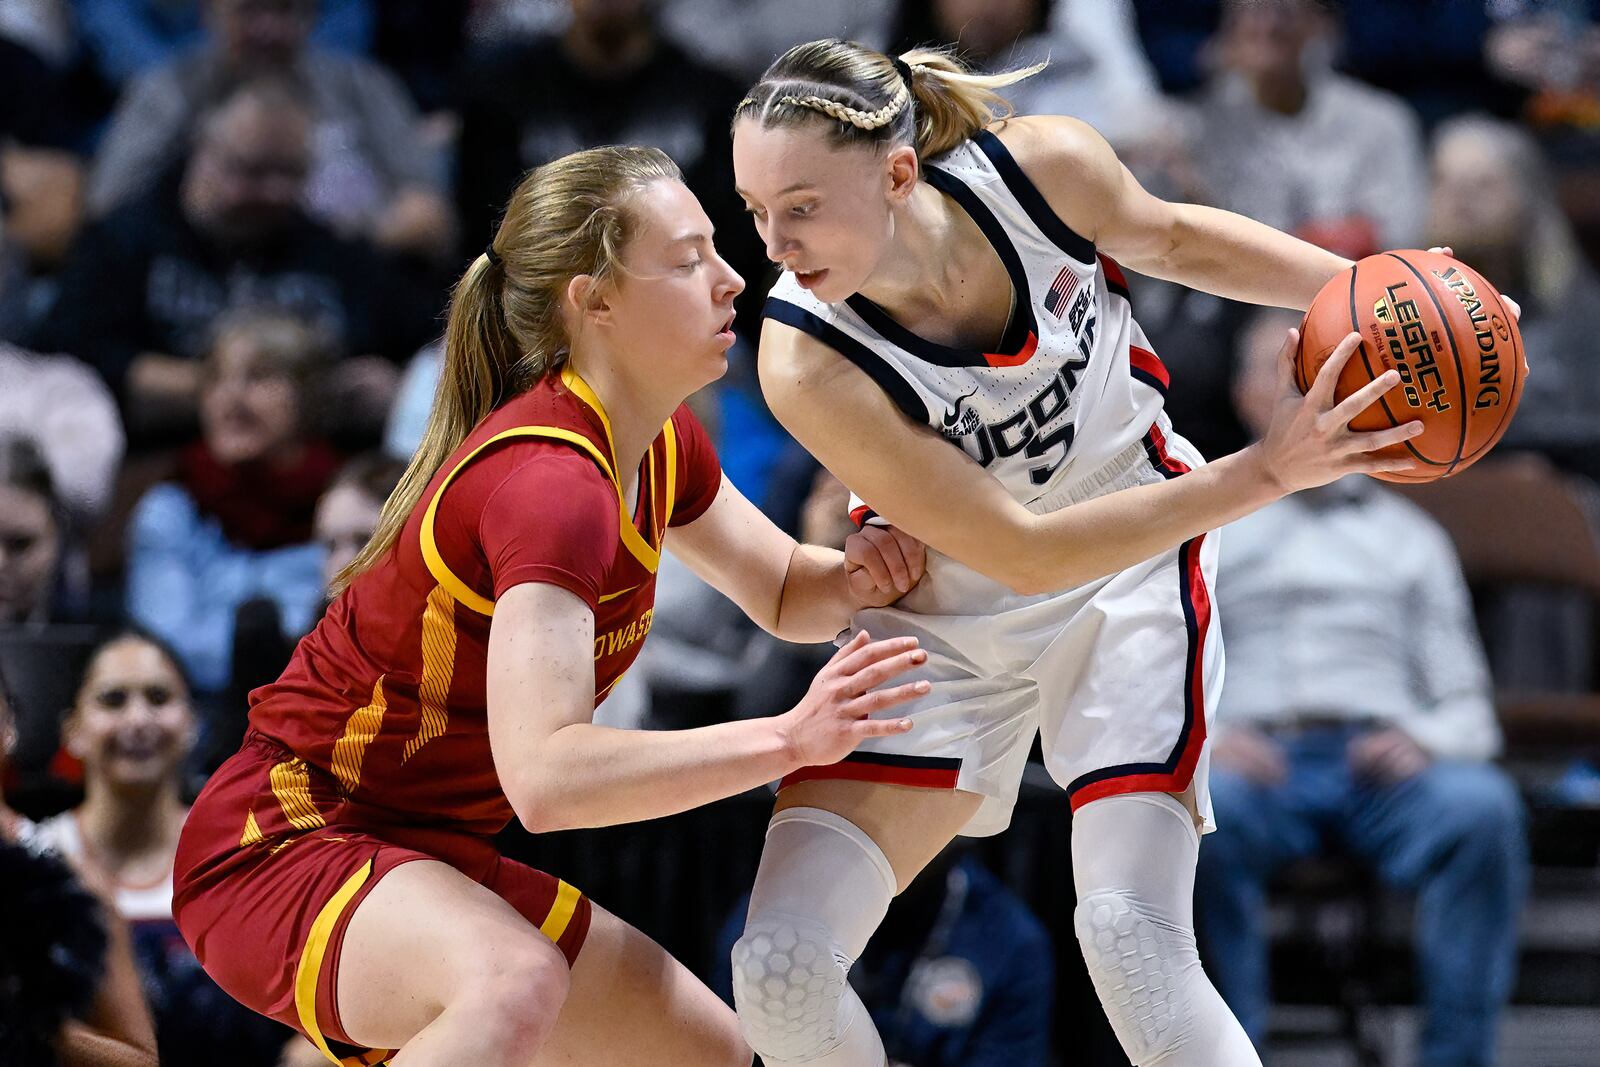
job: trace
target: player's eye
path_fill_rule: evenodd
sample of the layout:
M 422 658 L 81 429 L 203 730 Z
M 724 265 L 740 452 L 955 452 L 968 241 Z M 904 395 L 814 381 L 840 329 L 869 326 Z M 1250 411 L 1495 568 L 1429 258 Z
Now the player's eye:
M 131 692 L 125 687 L 116 687 L 102 691 L 99 695 L 99 703 L 107 709 L 118 710 L 126 706 Z

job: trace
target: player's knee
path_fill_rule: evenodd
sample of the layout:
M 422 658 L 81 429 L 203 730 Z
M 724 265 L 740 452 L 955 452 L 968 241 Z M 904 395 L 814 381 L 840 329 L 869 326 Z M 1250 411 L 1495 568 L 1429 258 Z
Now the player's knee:
M 800 1064 L 830 1052 L 841 1041 L 840 1010 L 847 987 L 847 967 L 830 931 L 817 922 L 782 916 L 754 916 L 732 951 L 733 992 L 740 1026 L 748 1045 L 765 1058 Z
M 1114 1031 L 1135 1064 L 1156 1064 L 1191 1038 L 1194 1006 L 1189 986 L 1199 966 L 1193 931 L 1172 925 L 1130 891 L 1109 888 L 1082 897 L 1074 914 L 1076 931 L 1092 982 Z
M 547 1035 L 567 997 L 570 987 L 570 969 L 559 951 L 539 937 L 505 939 L 495 946 L 460 995 L 485 1028 L 506 1034 L 508 1038 L 537 1045 Z
M 704 1030 L 701 1053 L 694 1062 L 712 1067 L 751 1067 L 753 1059 L 752 1050 L 743 1035 L 737 1018 L 733 1013 L 723 1010 L 717 1014 L 714 1020 Z

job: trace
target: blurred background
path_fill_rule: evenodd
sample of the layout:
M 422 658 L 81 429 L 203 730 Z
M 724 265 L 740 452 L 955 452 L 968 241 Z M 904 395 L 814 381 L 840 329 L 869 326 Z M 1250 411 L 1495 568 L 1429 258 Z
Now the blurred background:
M 985 70 L 1050 60 L 1045 72 L 1007 90 L 1019 112 L 1077 115 L 1098 127 L 1152 193 L 1234 209 L 1354 258 L 1386 248 L 1448 245 L 1519 302 L 1531 373 L 1518 416 L 1494 456 L 1446 482 L 1399 491 L 1345 483 L 1268 508 L 1224 536 L 1220 604 L 1231 663 L 1213 769 L 1221 829 L 1202 849 L 1196 918 L 1216 983 L 1274 1064 L 1569 1067 L 1600 1062 L 1600 268 L 1600 0 L 73 0 L 0 0 L 0 717 L 6 837 L 26 830 L 107 883 L 127 920 L 165 1064 L 317 1062 L 308 1044 L 234 1006 L 201 973 L 170 922 L 171 854 L 187 802 L 241 740 L 249 689 L 275 678 L 324 607 L 326 580 L 363 544 L 427 421 L 448 285 L 490 239 L 500 206 L 525 169 L 590 144 L 637 141 L 671 152 L 717 225 L 718 245 L 749 282 L 730 374 L 694 399 L 733 481 L 785 528 L 815 543 L 843 543 L 847 494 L 775 425 L 753 380 L 754 334 L 771 271 L 733 192 L 727 119 L 746 86 L 787 45 L 831 34 L 890 49 L 945 43 Z M 954 847 L 900 901 L 853 975 L 899 1065 L 1125 1064 L 1084 974 L 1071 924 L 1070 817 L 1064 798 L 1035 765 L 1008 835 Z M 754 871 L 771 796 L 757 793 L 647 826 L 504 839 L 507 852 L 559 874 L 639 926 L 725 992 L 729 924 Z M 777 645 L 667 556 L 651 642 L 599 715 L 613 724 L 672 729 L 788 708 L 830 649 Z M 1243 447 L 1258 421 L 1265 363 L 1293 316 L 1134 277 L 1135 313 L 1171 371 L 1174 424 L 1211 457 Z

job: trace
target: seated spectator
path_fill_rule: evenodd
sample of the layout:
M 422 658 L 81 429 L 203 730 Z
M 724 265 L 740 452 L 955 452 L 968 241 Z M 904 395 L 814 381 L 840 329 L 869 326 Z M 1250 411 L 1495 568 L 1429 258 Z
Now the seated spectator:
M 208 0 L 204 11 L 210 33 L 202 47 L 174 58 L 135 80 L 119 106 L 93 165 L 88 191 L 89 211 L 102 217 L 158 183 L 169 159 L 186 145 L 201 117 L 246 80 L 272 76 L 290 82 L 307 101 L 312 125 L 306 197 L 310 214 L 349 234 L 360 234 L 389 249 L 438 256 L 452 248 L 454 229 L 447 197 L 445 153 L 421 137 L 416 109 L 396 77 L 368 60 L 315 47 L 309 41 L 317 6 L 314 0 Z
M 49 63 L 14 41 L 0 37 L 0 339 L 24 336 L 35 314 L 33 275 L 58 267 L 78 227 L 81 211 L 82 163 L 72 149 L 74 132 L 64 119 L 60 99 L 61 75 Z
M 179 833 L 189 810 L 182 796 L 184 763 L 195 741 L 196 723 L 182 669 L 169 649 L 148 635 L 125 630 L 109 638 L 91 655 L 73 707 L 63 725 L 65 748 L 84 765 L 86 794 L 81 806 L 39 823 L 34 839 L 108 887 L 116 911 L 131 927 L 134 955 L 154 1018 L 163 1063 L 244 1062 L 269 1067 L 292 1032 L 237 1005 L 206 976 L 171 919 L 172 874 Z
M 768 266 L 761 246 L 733 188 L 729 119 L 744 87 L 697 60 L 660 35 L 650 0 L 570 0 L 571 19 L 562 33 L 511 41 L 468 59 L 469 75 L 463 96 L 457 188 L 460 218 L 470 246 L 480 249 L 510 191 L 526 170 L 569 152 L 595 144 L 632 143 L 657 146 L 673 156 L 716 227 L 719 250 L 746 278 L 755 278 Z
M 284 631 L 298 635 L 309 629 L 323 601 L 322 549 L 311 540 L 314 506 L 341 464 L 340 456 L 318 436 L 311 405 L 327 362 L 312 330 L 279 312 L 242 312 L 223 320 L 205 366 L 200 409 L 202 437 L 180 453 L 178 480 L 155 486 L 138 502 L 128 532 L 127 608 L 131 618 L 174 646 L 199 689 L 211 694 L 229 682 L 235 614 L 242 604 L 261 597 L 277 607 Z
M 1122 145 L 1142 141 L 1160 126 L 1162 103 L 1153 71 L 1140 49 L 1129 11 L 1120 0 L 932 0 L 902 0 L 895 40 L 898 52 L 923 44 L 953 45 L 979 70 L 998 71 L 1049 62 L 1041 73 L 999 91 L 1020 113 L 1069 115 L 1087 121 L 1112 143 Z M 1094 13 L 1073 21 L 1053 16 L 1083 5 Z M 1086 22 L 1114 39 L 1085 38 L 1078 30 Z
M 1333 25 L 1316 0 L 1225 0 L 1222 26 L 1213 45 L 1216 71 L 1196 110 L 1191 149 L 1212 201 L 1354 259 L 1384 248 L 1415 246 L 1425 208 L 1426 176 L 1420 123 L 1405 101 L 1333 72 L 1325 57 Z
M 1507 121 L 1480 116 L 1455 119 L 1441 126 L 1434 141 L 1432 207 L 1428 228 L 1430 243 L 1446 245 L 1522 306 L 1521 329 L 1530 369 L 1518 410 L 1503 440 L 1503 446 L 1540 451 L 1565 468 L 1600 480 L 1600 311 L 1600 278 L 1584 258 L 1556 196 L 1550 173 L 1537 144 L 1526 131 Z
M 29 438 L 10 436 L 0 439 L 0 626 L 41 625 L 61 619 L 56 594 L 60 580 L 65 537 L 64 520 L 49 467 L 35 444 Z
M 416 285 L 366 244 L 343 240 L 302 214 L 299 207 L 310 148 L 310 121 L 294 94 L 277 82 L 251 82 L 227 98 L 201 121 L 195 148 L 177 178 L 84 231 L 62 277 L 56 304 L 35 341 L 38 350 L 70 352 L 95 366 L 122 400 L 132 437 L 146 444 L 192 428 L 199 382 L 199 366 L 214 318 L 229 307 L 272 305 L 287 308 L 311 320 L 347 353 L 403 358 L 436 332 L 435 295 Z M 376 360 L 347 361 L 340 374 L 358 379 L 371 405 L 385 409 L 394 374 Z M 366 381 L 377 367 L 387 371 L 387 383 Z
M 325 587 L 331 587 L 334 577 L 350 563 L 371 538 L 376 528 L 383 507 L 403 476 L 407 461 L 379 453 L 368 453 L 352 459 L 342 467 L 317 502 L 313 522 L 313 537 L 324 549 L 323 574 Z
M 0 342 L 0 427 L 30 439 L 41 449 L 62 504 L 81 530 L 105 512 L 126 444 L 116 403 L 101 379 L 81 361 L 64 356 L 43 356 Z
M 1484 50 L 1489 68 L 1498 76 L 1534 94 L 1527 102 L 1525 117 L 1536 128 L 1576 127 L 1593 129 L 1600 106 L 1600 4 L 1587 0 L 1552 3 L 1547 0 L 1497 0 L 1486 13 L 1497 19 L 1488 34 Z
M 658 6 L 663 31 L 686 51 L 705 62 L 725 71 L 742 83 L 752 83 L 775 58 L 793 46 L 826 35 L 858 41 L 878 49 L 888 47 L 897 0 L 809 0 L 801 5 L 788 0 L 674 0 Z
M 209 0 L 73 0 L 77 32 L 98 75 L 119 92 L 136 77 L 175 61 L 207 42 L 204 10 Z M 309 45 L 357 55 L 369 52 L 374 38 L 375 0 L 292 0 L 287 4 L 266 0 L 244 4 L 242 15 L 249 17 L 251 7 L 269 17 L 273 8 L 305 3 L 316 15 L 309 39 Z
M 236 609 L 229 658 L 229 685 L 209 717 L 205 745 L 198 753 L 199 767 L 208 774 L 238 750 L 247 728 L 248 696 L 253 689 L 276 680 L 288 665 L 298 638 L 310 624 L 301 628 L 288 627 L 278 601 L 268 594 L 259 594 L 240 603 Z M 383 506 L 404 473 L 406 462 L 375 452 L 356 457 L 343 466 L 319 498 L 314 512 L 312 536 L 322 553 L 321 575 L 323 599 L 314 612 L 319 618 L 326 603 L 326 593 L 336 575 L 360 552 L 375 530 Z
M 5 798 L 9 761 L 18 739 L 16 719 L 5 679 L 0 676 L 0 895 L 0 1017 L 0 1063 L 45 1067 L 58 1063 L 75 1067 L 157 1067 L 154 1027 L 142 995 L 126 924 L 116 915 L 110 889 L 80 868 L 74 876 L 41 838 L 38 825 L 11 809 Z
M 1050 937 L 1036 916 L 975 857 L 954 845 L 943 852 L 893 901 L 882 923 L 848 976 L 881 1034 L 890 1067 L 1041 1067 L 1050 1062 L 1051 1012 L 1054 989 L 1054 960 Z M 731 951 L 745 923 L 749 895 L 736 906 L 721 934 L 711 986 L 731 1002 Z
M 1514 985 L 1518 919 L 1529 875 L 1522 803 L 1510 778 L 1490 762 L 1500 745 L 1489 680 L 1459 565 L 1447 535 L 1417 507 L 1358 475 L 1319 489 L 1300 492 L 1225 528 L 1216 595 L 1230 662 L 1213 738 L 1211 789 L 1218 830 L 1201 846 L 1196 887 L 1196 919 L 1216 986 L 1259 1047 L 1266 1033 L 1269 989 L 1265 894 L 1272 875 L 1294 861 L 1334 849 L 1371 868 L 1386 885 L 1416 894 L 1415 945 L 1423 1011 L 1419 1063 L 1427 1067 L 1490 1067 L 1494 1060 L 1496 1024 Z M 1242 355 L 1238 399 L 1245 422 L 1261 433 L 1280 397 L 1276 351 L 1295 316 L 1271 311 Z

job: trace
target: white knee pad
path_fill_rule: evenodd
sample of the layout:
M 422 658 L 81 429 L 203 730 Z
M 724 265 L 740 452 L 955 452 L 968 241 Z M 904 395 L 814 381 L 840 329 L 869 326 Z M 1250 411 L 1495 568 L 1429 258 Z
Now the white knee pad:
M 734 1002 L 745 1038 L 769 1065 L 806 1064 L 816 1067 L 880 1067 L 884 1060 L 881 1040 L 847 979 L 849 969 L 882 919 L 897 885 L 891 866 L 877 845 L 849 820 L 819 809 L 789 808 L 773 816 L 754 888 L 745 931 L 732 952 Z
M 1133 894 L 1124 890 L 1102 890 L 1083 897 L 1075 910 L 1074 925 L 1090 975 L 1109 1022 L 1133 1064 L 1159 1064 L 1165 1056 L 1188 1041 L 1193 1030 L 1193 994 L 1189 987 L 1191 969 L 1198 969 L 1199 961 L 1193 933 L 1163 920 Z
M 831 932 L 818 923 L 794 917 L 767 915 L 749 921 L 732 954 L 733 988 L 741 1027 L 751 1047 L 764 1057 L 786 1062 L 805 1063 L 831 1051 L 840 1043 L 840 1024 L 854 1019 L 841 1019 L 850 963 L 834 941 Z

